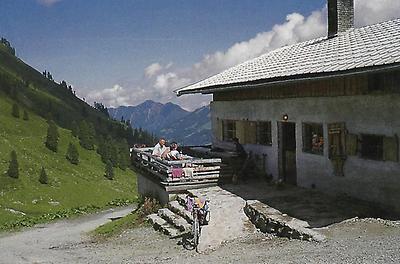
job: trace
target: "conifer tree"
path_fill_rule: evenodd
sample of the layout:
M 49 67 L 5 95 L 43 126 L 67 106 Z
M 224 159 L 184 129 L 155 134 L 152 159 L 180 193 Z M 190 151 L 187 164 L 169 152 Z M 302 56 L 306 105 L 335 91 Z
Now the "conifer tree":
M 66 159 L 72 164 L 78 165 L 79 163 L 79 153 L 75 145 L 71 143 L 70 143 L 68 147 L 67 153 L 66 155 Z
M 12 115 L 16 118 L 20 118 L 20 112 L 19 107 L 17 103 L 14 103 L 12 107 Z
M 129 167 L 130 159 L 129 152 L 129 148 L 126 139 L 123 139 L 121 143 L 119 148 L 118 163 L 120 169 L 125 170 Z
M 59 151 L 58 150 L 58 146 L 59 136 L 58 129 L 54 121 L 51 120 L 48 122 L 49 126 L 47 131 L 47 135 L 45 144 L 47 148 L 55 152 Z
M 23 116 L 23 120 L 28 121 L 29 120 L 29 116 L 27 111 L 25 110 L 24 109 Z
M 16 151 L 15 153 L 14 149 L 11 153 L 10 157 L 11 157 L 9 164 L 9 167 L 7 173 L 9 177 L 17 179 L 19 176 L 19 167 L 17 157 Z
M 48 177 L 44 167 L 42 167 L 41 172 L 39 178 L 39 182 L 42 184 L 48 184 Z
M 114 178 L 114 173 L 113 166 L 111 162 L 112 161 L 108 161 L 106 164 L 105 171 L 105 177 L 110 180 L 113 180 Z
M 94 150 L 94 137 L 93 132 L 94 134 L 94 128 L 90 127 L 89 126 L 84 119 L 80 124 L 79 129 L 79 133 L 80 145 L 84 148 L 90 150 Z
M 71 132 L 74 137 L 77 137 L 79 134 L 79 127 L 77 123 L 75 122 L 77 121 L 73 121 L 71 125 Z

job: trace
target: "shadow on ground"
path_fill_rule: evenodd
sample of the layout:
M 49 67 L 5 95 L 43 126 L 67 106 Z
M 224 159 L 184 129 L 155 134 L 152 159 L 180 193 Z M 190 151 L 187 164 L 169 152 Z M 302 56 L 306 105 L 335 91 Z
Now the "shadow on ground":
M 373 204 L 345 196 L 331 196 L 316 190 L 302 188 L 294 186 L 288 185 L 277 186 L 269 182 L 258 180 L 252 180 L 247 183 L 238 185 L 228 184 L 221 185 L 222 188 L 241 197 L 245 200 L 258 200 L 288 215 L 308 222 L 311 228 L 318 228 L 341 222 L 347 219 L 356 217 L 363 218 L 367 218 L 400 219 L 399 215 L 393 215 Z

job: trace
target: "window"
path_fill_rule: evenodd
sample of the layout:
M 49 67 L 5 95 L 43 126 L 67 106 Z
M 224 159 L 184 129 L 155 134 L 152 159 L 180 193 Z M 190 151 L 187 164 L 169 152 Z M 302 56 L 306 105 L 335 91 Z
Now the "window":
M 323 133 L 323 126 L 322 124 L 310 123 L 303 123 L 303 151 L 306 152 L 314 154 L 323 155 L 324 140 Z
M 272 145 L 271 125 L 271 122 L 257 122 L 256 127 L 257 127 L 256 132 L 256 140 L 257 144 L 266 145 Z
M 361 136 L 361 157 L 366 159 L 377 160 L 383 160 L 383 136 L 373 135 L 368 135 L 364 134 L 362 135 Z
M 235 121 L 229 120 L 222 120 L 223 139 L 224 140 L 230 140 L 236 137 L 236 125 Z

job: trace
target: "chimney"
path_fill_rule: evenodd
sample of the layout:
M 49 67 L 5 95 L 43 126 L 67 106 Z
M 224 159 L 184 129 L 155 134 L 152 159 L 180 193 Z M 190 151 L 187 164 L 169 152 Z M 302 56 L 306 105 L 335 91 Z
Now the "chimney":
M 328 38 L 334 37 L 341 33 L 345 32 L 350 29 L 354 28 L 354 0 L 328 0 Z

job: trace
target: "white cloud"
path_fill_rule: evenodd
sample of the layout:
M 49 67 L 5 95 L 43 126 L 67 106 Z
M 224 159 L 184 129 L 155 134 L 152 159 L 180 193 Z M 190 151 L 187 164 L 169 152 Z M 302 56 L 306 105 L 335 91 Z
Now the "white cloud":
M 108 106 L 115 107 L 123 105 L 128 105 L 131 100 L 131 98 L 128 91 L 118 84 L 117 84 L 110 88 L 104 89 L 100 91 L 93 91 L 89 92 L 86 99 L 87 99 L 88 103 L 91 103 L 96 101 L 105 103 Z
M 356 26 L 362 26 L 381 22 L 392 19 L 399 18 L 400 16 L 400 1 L 398 0 L 355 0 L 356 18 L 355 22 Z
M 286 19 L 283 23 L 275 25 L 270 30 L 259 33 L 249 40 L 236 43 L 226 50 L 204 55 L 203 59 L 190 67 L 184 68 L 178 68 L 171 63 L 164 65 L 158 62 L 152 64 L 144 69 L 144 78 L 139 85 L 133 86 L 128 92 L 119 86 L 104 90 L 100 93 L 94 93 L 87 98 L 96 98 L 107 105 L 116 106 L 120 102 L 123 104 L 137 104 L 142 102 L 147 99 L 151 99 L 165 103 L 169 101 L 180 104 L 184 108 L 192 110 L 199 107 L 208 104 L 212 96 L 190 95 L 184 96 L 177 98 L 172 91 L 183 86 L 200 80 L 222 71 L 237 64 L 256 57 L 262 54 L 280 47 L 327 35 L 327 14 L 326 7 L 311 13 L 310 15 L 306 17 L 298 13 L 294 13 L 287 15 Z M 397 17 L 400 10 L 400 0 L 355 0 L 355 21 L 357 27 L 392 19 Z
M 49 6 L 48 7 L 53 5 L 56 4 L 56 3 L 62 1 L 60 0 L 37 0 L 38 3 L 45 6 Z

